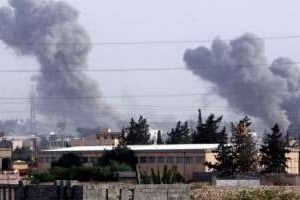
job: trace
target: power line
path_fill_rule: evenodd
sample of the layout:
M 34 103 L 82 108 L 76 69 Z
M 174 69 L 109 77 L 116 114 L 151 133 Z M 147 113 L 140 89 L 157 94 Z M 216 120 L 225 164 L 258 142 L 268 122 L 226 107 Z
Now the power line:
M 186 70 L 185 68 L 181 67 L 168 67 L 152 68 L 146 67 L 148 68 L 114 68 L 108 69 L 110 68 L 100 69 L 83 69 L 65 70 L 23 70 L 19 69 L 15 70 L 5 69 L 0 69 L 0 73 L 31 73 L 36 72 L 49 73 L 68 72 L 125 72 L 144 71 L 159 71 L 182 70 Z
M 124 42 L 97 42 L 92 44 L 95 45 L 100 45 L 104 46 L 111 45 L 147 45 L 166 44 L 178 44 L 197 43 L 209 43 L 215 40 L 213 39 L 207 39 L 205 40 L 165 40 L 147 41 L 142 41 Z M 293 39 L 300 39 L 300 35 L 290 35 L 288 36 L 276 36 L 258 37 L 251 39 L 253 40 L 274 40 Z M 235 39 L 222 39 L 222 41 L 230 42 L 231 41 Z
M 179 44 L 200 43 L 209 43 L 215 40 L 213 39 L 205 39 L 203 40 L 159 40 L 139 41 L 126 41 L 106 42 L 90 42 L 92 43 L 84 42 L 69 42 L 49 43 L 25 43 L 27 42 L 19 43 L 12 43 L 11 45 L 40 45 L 82 45 L 91 44 L 97 46 L 112 46 L 133 45 L 147 45 L 168 44 Z M 300 39 L 300 35 L 287 35 L 285 36 L 269 36 L 252 38 L 248 38 L 248 40 L 279 40 L 296 39 Z M 222 39 L 222 41 L 229 42 L 235 39 Z
M 39 97 L 35 97 L 36 100 L 42 100 L 46 102 L 46 101 L 59 100 L 91 100 L 96 99 L 94 100 L 101 99 L 105 99 L 134 98 L 159 98 L 188 97 L 207 96 L 211 95 L 213 96 L 218 95 L 217 93 L 212 91 L 213 92 L 197 93 L 183 93 L 163 94 L 151 94 L 131 95 L 121 95 L 101 96 L 50 96 L 46 97 L 46 96 Z M 28 97 L 10 97 L 6 96 L 8 97 L 0 97 L 0 100 L 11 101 L 16 101 L 21 100 L 28 101 L 32 98 Z M 250 102 L 249 105 L 253 105 Z
M 98 67 L 100 68 L 82 69 L 62 70 L 28 70 L 18 69 L 14 70 L 6 69 L 0 69 L 0 73 L 32 73 L 36 72 L 49 73 L 70 72 L 137 72 L 162 71 L 187 71 L 187 68 L 183 67 L 177 67 L 167 66 L 165 67 L 152 67 L 154 68 L 149 67 L 141 68 L 142 67 L 136 68 L 121 68 L 123 67 L 115 68 L 107 68 L 109 67 L 104 68 Z M 235 66 L 244 67 L 267 67 L 271 65 L 272 64 L 253 64 L 249 65 L 243 64 L 245 65 L 237 65 Z M 194 71 L 211 70 L 220 70 L 220 68 L 206 67 L 200 67 L 198 68 L 193 68 Z M 279 64 L 286 65 L 293 65 L 300 64 L 300 61 L 298 61 L 294 62 L 281 63 Z
M 160 97 L 164 98 L 173 97 L 188 97 L 206 95 L 216 95 L 213 93 L 187 93 L 183 94 L 159 94 L 139 95 L 133 95 L 113 96 L 59 96 L 53 97 L 55 96 L 47 97 L 35 97 L 35 99 L 51 100 L 76 100 L 95 99 L 99 99 L 118 98 L 153 98 Z M 30 97 L 0 97 L 0 100 L 30 100 Z

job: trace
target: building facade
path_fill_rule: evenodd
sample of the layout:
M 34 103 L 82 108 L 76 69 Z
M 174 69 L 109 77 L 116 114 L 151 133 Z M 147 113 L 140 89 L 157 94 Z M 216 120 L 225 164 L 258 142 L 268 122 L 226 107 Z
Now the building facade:
M 170 167 L 175 165 L 179 171 L 187 181 L 192 180 L 199 174 L 209 171 L 208 167 L 203 164 L 206 162 L 216 163 L 214 151 L 217 148 L 218 144 L 180 144 L 178 145 L 129 145 L 128 147 L 135 152 L 138 160 L 137 169 L 140 174 L 145 172 L 150 174 L 152 168 L 155 170 L 163 170 L 164 166 Z M 110 150 L 114 147 L 110 145 L 111 146 L 81 146 L 57 149 L 46 150 L 39 152 L 38 159 L 38 168 L 41 170 L 45 170 L 50 168 L 53 161 L 57 161 L 62 154 L 69 153 L 74 153 L 81 157 L 83 163 L 88 166 L 92 166 L 97 163 L 98 160 L 102 155 L 105 150 Z M 287 172 L 290 174 L 299 174 L 299 149 L 294 149 L 286 156 L 290 158 L 287 163 Z
M 111 131 L 111 129 L 105 129 L 101 131 L 100 131 L 94 135 L 92 135 L 88 137 L 76 138 L 72 138 L 70 144 L 72 147 L 77 146 L 110 146 L 108 145 L 114 146 L 118 145 L 122 133 L 120 132 L 115 131 Z
M 219 145 L 216 144 L 185 144 L 181 145 L 132 145 L 128 147 L 134 151 L 138 159 L 137 168 L 140 173 L 146 172 L 150 172 L 151 168 L 162 170 L 165 165 L 170 167 L 174 165 L 177 166 L 178 170 L 183 176 L 187 180 L 192 180 L 195 173 L 204 172 L 208 172 L 208 168 L 203 164 L 206 162 L 215 162 L 214 155 L 212 151 Z M 84 164 L 90 166 L 96 163 L 102 155 L 105 150 L 110 150 L 114 147 L 110 146 L 80 146 L 76 147 L 46 150 L 39 152 L 38 159 L 38 169 L 43 170 L 50 168 L 53 161 L 57 161 L 62 154 L 67 153 L 74 153 L 81 157 Z

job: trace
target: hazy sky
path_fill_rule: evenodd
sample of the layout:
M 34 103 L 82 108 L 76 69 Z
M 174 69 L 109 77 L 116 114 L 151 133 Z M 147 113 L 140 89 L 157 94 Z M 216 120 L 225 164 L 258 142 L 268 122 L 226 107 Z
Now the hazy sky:
M 98 0 L 91 1 L 75 0 L 66 0 L 80 12 L 80 21 L 90 35 L 93 44 L 93 49 L 90 55 L 89 66 L 94 69 L 109 68 L 146 68 L 185 67 L 182 59 L 185 49 L 192 48 L 202 45 L 209 46 L 211 43 L 179 44 L 127 45 L 99 45 L 98 42 L 128 42 L 174 40 L 211 40 L 217 36 L 227 39 L 232 39 L 246 32 L 252 32 L 262 37 L 300 35 L 300 31 L 296 22 L 300 17 L 300 2 L 295 0 L 286 1 L 280 0 L 276 1 L 266 0 L 228 0 L 224 1 L 216 0 L 191 0 L 187 1 L 177 0 L 154 0 L 148 1 L 134 0 L 120 1 L 112 0 L 108 1 Z M 156 72 L 88 72 L 89 76 L 99 82 L 101 90 L 104 96 L 167 94 L 194 93 L 206 93 L 211 90 L 210 84 L 200 80 L 189 71 L 173 71 Z M 158 121 L 163 120 L 170 121 L 179 119 L 183 120 L 193 118 L 197 115 L 197 108 L 202 106 L 205 113 L 212 112 L 225 115 L 225 119 L 232 116 L 240 117 L 242 113 L 237 116 L 229 112 L 225 101 L 215 96 L 205 96 L 158 98 L 108 98 L 104 100 L 114 107 L 124 119 L 142 114 L 151 121 Z M 1 97 L 25 97 L 29 96 L 30 78 L 34 73 L 0 73 Z M 265 40 L 267 56 L 270 61 L 279 56 L 287 56 L 296 61 L 300 61 L 299 49 L 300 39 Z M 0 48 L 0 55 L 1 61 L 0 70 L 11 69 L 38 69 L 38 66 L 33 58 L 19 57 L 1 43 Z M 0 118 L 15 118 L 19 116 L 25 117 L 29 116 L 29 103 L 15 103 L 0 101 Z M 6 5 L 5 1 L 1 1 L 0 5 Z

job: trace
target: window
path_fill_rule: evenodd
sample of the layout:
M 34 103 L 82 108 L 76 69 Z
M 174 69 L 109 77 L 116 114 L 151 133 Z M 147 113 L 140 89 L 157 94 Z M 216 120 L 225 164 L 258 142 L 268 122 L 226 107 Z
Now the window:
M 44 163 L 44 158 L 42 157 L 40 157 L 39 160 L 40 163 Z
M 183 163 L 183 157 L 176 157 L 176 162 L 179 163 Z
M 167 163 L 174 163 L 175 161 L 175 157 L 167 157 Z
M 156 160 L 154 156 L 150 156 L 152 157 L 148 157 L 148 163 L 155 163 Z
M 185 158 L 185 163 L 188 164 L 192 164 L 194 160 L 193 157 L 188 156 L 186 157 Z
M 51 157 L 50 161 L 51 159 L 51 162 L 53 162 L 57 160 L 56 157 Z
M 203 164 L 204 162 L 204 156 L 196 156 L 196 163 L 199 164 Z
M 88 157 L 81 157 L 81 161 L 84 163 L 88 163 Z
M 165 163 L 165 157 L 157 157 L 157 163 Z
M 146 163 L 147 159 L 147 158 L 143 156 L 144 157 L 140 157 L 140 163 Z
M 90 157 L 90 162 L 95 163 L 97 162 L 97 157 Z

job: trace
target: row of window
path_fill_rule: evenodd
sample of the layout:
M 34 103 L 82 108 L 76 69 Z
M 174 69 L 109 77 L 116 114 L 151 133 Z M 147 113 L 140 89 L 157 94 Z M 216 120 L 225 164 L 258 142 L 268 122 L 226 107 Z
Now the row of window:
M 40 163 L 51 163 L 57 160 L 57 158 L 55 157 L 40 157 L 39 160 Z
M 98 161 L 98 157 L 82 157 L 80 158 L 82 163 L 96 163 Z M 39 160 L 40 163 L 51 163 L 58 160 L 58 158 L 54 157 L 40 157 Z
M 147 156 L 149 157 L 144 156 L 140 156 L 142 157 L 139 157 L 139 163 L 160 163 L 158 164 L 165 163 L 172 164 L 176 163 L 181 164 L 181 163 L 190 164 L 196 163 L 199 164 L 203 164 L 204 160 L 204 157 L 202 156 L 194 156 L 196 157 L 190 156 L 184 156 L 186 157 L 180 156 L 166 156 L 168 157 L 160 156 L 156 157 L 152 156 Z
M 164 163 L 171 164 L 176 164 L 174 163 L 181 164 L 183 163 L 188 164 L 194 164 L 192 163 L 203 164 L 204 162 L 204 157 L 203 155 L 201 156 L 156 156 L 158 157 L 152 156 L 141 156 L 138 158 L 138 162 L 141 163 L 151 163 L 166 164 Z M 53 161 L 57 161 L 57 158 L 55 157 L 40 157 L 39 160 L 40 163 L 52 163 Z M 81 161 L 84 163 L 96 163 L 98 160 L 98 158 L 96 157 L 81 157 Z

